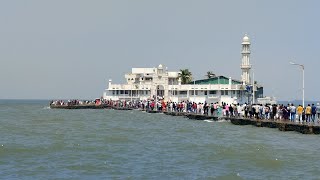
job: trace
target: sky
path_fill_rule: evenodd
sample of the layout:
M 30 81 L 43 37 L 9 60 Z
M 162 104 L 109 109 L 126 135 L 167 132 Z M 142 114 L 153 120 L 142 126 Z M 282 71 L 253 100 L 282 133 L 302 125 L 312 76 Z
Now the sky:
M 243 36 L 247 33 L 251 42 L 251 62 L 254 68 L 255 80 L 264 87 L 264 96 L 274 96 L 279 100 L 289 100 L 302 99 L 302 70 L 297 66 L 289 65 L 290 61 L 305 65 L 305 100 L 320 100 L 318 70 L 320 66 L 319 56 L 320 10 L 320 1 L 276 0 L 261 1 L 253 0 L 148 0 L 48 0 L 12 0 L 0 2 L 0 99 L 90 99 L 101 97 L 110 79 L 115 83 L 125 83 L 124 74 L 130 72 L 132 67 L 155 67 L 161 64 L 167 66 L 169 71 L 179 71 L 179 69 L 189 69 L 195 79 L 205 78 L 206 71 L 212 71 L 216 74 L 234 78 L 240 80 L 241 74 L 241 44 Z

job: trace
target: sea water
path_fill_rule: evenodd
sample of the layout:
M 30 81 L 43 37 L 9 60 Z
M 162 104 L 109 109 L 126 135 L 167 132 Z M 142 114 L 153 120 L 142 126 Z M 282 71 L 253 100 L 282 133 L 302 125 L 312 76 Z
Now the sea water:
M 226 121 L 215 122 L 190 120 L 186 118 L 169 116 L 162 114 L 150 114 L 136 110 L 130 111 L 104 110 L 63 110 L 47 108 L 49 101 L 13 100 L 0 100 L 0 179 L 320 179 L 320 154 L 319 135 L 305 135 L 294 132 L 281 132 L 276 129 L 260 128 L 249 126 L 236 126 Z

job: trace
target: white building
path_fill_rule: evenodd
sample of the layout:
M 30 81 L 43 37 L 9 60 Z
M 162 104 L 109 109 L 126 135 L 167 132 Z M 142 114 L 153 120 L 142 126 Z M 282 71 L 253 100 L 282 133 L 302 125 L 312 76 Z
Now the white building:
M 245 34 L 242 44 L 242 62 L 241 66 L 242 72 L 241 81 L 236 80 L 223 76 L 219 76 L 211 78 L 193 81 L 191 84 L 181 84 L 181 80 L 179 77 L 179 71 L 173 72 L 168 71 L 166 67 L 160 64 L 157 68 L 132 68 L 131 72 L 125 75 L 127 83 L 125 84 L 113 84 L 111 79 L 109 81 L 109 85 L 103 95 L 103 98 L 109 100 L 143 100 L 159 98 L 163 99 L 166 101 L 172 101 L 177 102 L 189 100 L 195 102 L 213 102 L 238 103 L 251 102 L 252 98 L 252 94 L 247 91 L 251 85 L 250 72 L 251 67 L 250 60 L 250 42 L 248 36 Z M 255 98 L 263 97 L 263 87 L 256 85 L 254 86 Z

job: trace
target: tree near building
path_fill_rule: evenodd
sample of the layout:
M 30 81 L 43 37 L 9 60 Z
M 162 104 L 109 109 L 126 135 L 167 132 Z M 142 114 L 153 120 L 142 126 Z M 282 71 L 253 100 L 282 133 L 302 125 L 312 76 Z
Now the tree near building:
M 216 76 L 212 71 L 208 71 L 206 75 L 206 76 L 208 79 L 216 77 Z
M 181 83 L 184 84 L 190 83 L 192 80 L 192 73 L 188 70 L 190 69 L 180 69 L 179 76 L 180 80 L 181 78 Z

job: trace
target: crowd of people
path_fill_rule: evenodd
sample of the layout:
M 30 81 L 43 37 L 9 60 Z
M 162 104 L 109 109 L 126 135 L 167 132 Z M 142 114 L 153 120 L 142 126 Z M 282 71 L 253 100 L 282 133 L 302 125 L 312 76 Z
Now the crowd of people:
M 50 101 L 50 105 L 68 106 L 81 105 L 92 105 L 97 104 L 97 100 L 98 102 L 97 98 L 96 100 L 88 101 L 90 100 L 82 100 L 75 99 L 71 100 L 66 100 L 68 101 L 60 100 L 54 100 Z M 99 102 L 100 104 L 100 99 Z
M 293 122 L 319 122 L 320 118 L 320 104 L 315 105 L 313 104 L 309 104 L 305 107 L 302 107 L 302 105 L 295 106 L 294 104 L 289 104 L 285 105 L 281 104 L 268 104 L 264 105 L 260 104 L 246 104 L 248 103 L 240 104 L 229 104 L 222 102 L 223 103 L 214 102 L 216 103 L 198 102 L 198 103 L 190 101 L 173 102 L 171 101 L 166 102 L 162 99 L 154 100 L 155 99 L 148 100 L 144 100 L 136 101 L 138 100 L 128 101 L 123 100 L 119 101 L 107 100 L 101 98 L 92 101 L 69 100 L 66 102 L 61 100 L 51 101 L 49 105 L 75 105 L 96 104 L 100 104 L 107 105 L 112 107 L 129 108 L 155 111 L 153 110 L 162 111 L 177 112 L 194 113 L 198 114 L 222 117 L 238 117 L 251 118 L 271 120 L 285 120 Z
M 281 104 L 268 104 L 264 105 L 260 104 L 237 104 L 217 103 L 206 103 L 208 102 L 198 103 L 189 101 L 173 102 L 166 102 L 162 100 L 154 101 L 156 100 L 132 101 L 111 101 L 106 101 L 113 105 L 121 107 L 126 107 L 138 109 L 163 111 L 178 112 L 193 113 L 205 115 L 215 116 L 222 117 L 222 116 L 229 117 L 239 117 L 271 120 L 285 120 L 295 122 L 297 121 L 302 122 L 318 122 L 320 119 L 320 105 L 318 102 L 317 106 L 313 104 L 312 105 L 308 104 L 304 109 L 301 105 L 296 106 L 293 104 L 289 104 L 285 105 Z

